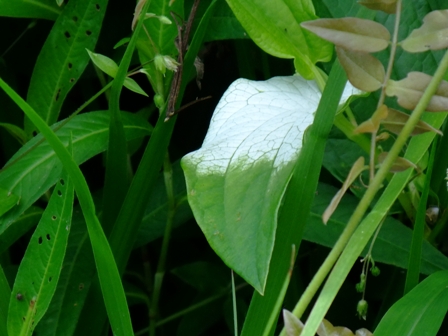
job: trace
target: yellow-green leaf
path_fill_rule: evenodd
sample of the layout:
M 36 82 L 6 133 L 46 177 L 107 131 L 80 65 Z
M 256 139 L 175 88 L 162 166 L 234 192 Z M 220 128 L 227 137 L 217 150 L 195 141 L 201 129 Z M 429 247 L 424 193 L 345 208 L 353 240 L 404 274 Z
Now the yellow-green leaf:
M 383 50 L 388 46 L 390 39 L 390 33 L 385 27 L 380 24 L 370 20 L 347 17 L 349 18 L 331 19 L 320 19 L 301 23 L 302 27 L 311 31 L 320 37 L 329 41 L 340 47 L 354 51 L 371 52 L 375 52 Z

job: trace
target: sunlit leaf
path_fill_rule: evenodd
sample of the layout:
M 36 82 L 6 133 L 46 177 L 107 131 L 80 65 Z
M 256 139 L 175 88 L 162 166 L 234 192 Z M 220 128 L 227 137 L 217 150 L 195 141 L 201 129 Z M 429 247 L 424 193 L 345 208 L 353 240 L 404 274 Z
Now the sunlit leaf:
M 429 50 L 436 50 L 443 49 L 448 47 L 448 10 L 437 10 L 426 15 L 423 20 L 423 24 L 420 28 L 413 30 L 407 38 L 401 42 L 401 47 L 408 52 L 423 52 Z
M 320 37 L 329 41 L 340 47 L 354 51 L 371 52 L 375 52 L 383 50 L 388 46 L 390 39 L 390 33 L 385 27 L 380 24 L 370 20 L 355 18 L 341 18 L 339 19 L 320 19 L 301 23 L 301 26 L 311 31 Z
M 414 109 L 432 78 L 432 76 L 419 72 L 410 72 L 405 79 L 398 81 L 389 80 L 386 89 L 386 94 L 389 96 L 396 96 L 399 104 L 403 107 L 410 110 Z M 428 111 L 432 111 L 432 112 L 448 110 L 448 81 L 442 81 L 434 96 L 431 99 L 426 109 Z
M 348 50 L 340 47 L 336 47 L 338 58 L 345 71 L 350 82 L 354 87 L 367 92 L 372 92 L 378 90 L 383 83 L 385 75 L 384 65 L 375 57 L 367 53 Z
M 397 157 L 390 170 L 392 173 L 401 172 L 409 168 L 413 168 L 417 170 L 419 170 L 418 169 L 417 165 L 416 165 L 410 161 L 402 157 Z M 389 153 L 387 152 L 383 152 L 378 155 L 378 162 L 381 164 L 386 158 Z
M 395 134 L 399 134 L 408 120 L 409 119 L 409 115 L 405 113 L 392 108 L 388 108 L 388 114 L 386 118 L 381 121 L 381 125 L 386 129 L 391 132 Z M 433 127 L 424 121 L 420 120 L 417 124 L 412 132 L 412 135 L 416 135 L 427 132 L 435 132 L 441 135 L 444 135 L 441 131 Z
M 341 188 L 336 195 L 335 195 L 325 211 L 322 216 L 322 219 L 325 225 L 328 220 L 336 209 L 340 201 L 345 193 L 354 181 L 360 174 L 365 168 L 364 164 L 365 160 L 364 157 L 360 157 L 354 164 L 351 169 L 348 175 Z
M 371 118 L 360 124 L 354 131 L 355 134 L 360 133 L 372 133 L 377 131 L 379 127 L 381 120 L 385 119 L 387 117 L 388 113 L 388 109 L 386 105 L 382 105 L 375 111 Z
M 391 14 L 395 14 L 396 10 L 396 8 L 397 0 L 361 0 L 363 1 L 358 1 L 358 3 L 370 9 L 375 10 L 380 10 L 386 13 Z

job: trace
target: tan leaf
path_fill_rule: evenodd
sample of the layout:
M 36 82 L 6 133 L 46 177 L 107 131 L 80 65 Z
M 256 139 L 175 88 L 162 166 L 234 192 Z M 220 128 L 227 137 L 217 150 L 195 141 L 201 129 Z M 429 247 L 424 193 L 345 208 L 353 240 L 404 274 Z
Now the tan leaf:
M 350 82 L 354 87 L 367 92 L 372 92 L 378 90 L 383 83 L 385 75 L 385 69 L 381 62 L 375 57 L 367 53 L 348 50 L 340 47 L 336 47 L 338 58 L 345 71 Z
M 388 109 L 386 105 L 382 105 L 375 111 L 371 118 L 370 118 L 362 123 L 357 127 L 355 129 L 353 132 L 356 134 L 363 133 L 373 133 L 377 131 L 378 131 L 380 124 L 381 120 L 385 119 L 387 117 L 388 113 Z
M 409 110 L 413 110 L 417 104 L 426 88 L 431 80 L 432 77 L 426 74 L 419 72 L 410 72 L 405 79 L 398 81 L 389 80 L 386 87 L 386 94 L 389 96 L 396 96 L 398 101 L 399 105 Z M 443 111 L 448 110 L 448 81 L 442 81 L 435 95 L 432 97 L 426 110 L 429 111 Z
M 436 50 L 443 49 L 448 47 L 448 10 L 437 10 L 426 15 L 423 20 L 423 24 L 420 28 L 413 30 L 407 38 L 400 43 L 403 49 L 409 52 L 421 52 L 429 50 Z
M 363 165 L 365 161 L 364 157 L 360 157 L 353 165 L 348 175 L 341 188 L 334 197 L 326 209 L 322 216 L 323 223 L 326 224 L 333 213 L 336 209 L 343 196 L 353 182 L 360 174 L 364 170 L 369 167 Z
M 385 27 L 380 24 L 370 20 L 347 17 L 349 18 L 331 19 L 320 19 L 301 23 L 302 27 L 311 31 L 320 37 L 329 41 L 336 45 L 353 51 L 374 52 L 380 51 L 384 49 L 388 46 L 390 39 L 390 33 Z
M 390 169 L 390 172 L 396 173 L 397 172 L 401 172 L 409 168 L 413 168 L 417 170 L 418 170 L 418 168 L 415 164 L 408 160 L 402 157 L 397 157 L 395 161 Z M 389 153 L 387 152 L 383 152 L 378 155 L 378 161 L 380 164 L 383 163 Z
M 395 14 L 396 12 L 396 8 L 397 0 L 364 0 L 362 1 L 358 1 L 358 3 L 370 9 L 375 10 L 380 10 L 389 14 Z
M 283 309 L 283 317 L 285 325 L 285 331 L 287 336 L 299 336 L 303 329 L 304 324 L 294 315 L 292 313 L 285 309 Z
M 408 120 L 409 119 L 409 115 L 395 109 L 389 108 L 387 117 L 381 121 L 382 126 L 392 133 L 399 134 Z M 412 135 L 416 135 L 421 134 L 427 132 L 435 132 L 441 135 L 444 135 L 441 131 L 433 127 L 425 122 L 420 120 L 417 124 L 412 132 Z
M 386 132 L 383 132 L 379 134 L 378 135 L 376 138 L 376 142 L 379 142 L 384 141 L 388 139 L 389 139 L 390 135 L 390 134 Z
M 363 328 L 356 330 L 355 336 L 374 336 L 370 331 L 364 328 Z

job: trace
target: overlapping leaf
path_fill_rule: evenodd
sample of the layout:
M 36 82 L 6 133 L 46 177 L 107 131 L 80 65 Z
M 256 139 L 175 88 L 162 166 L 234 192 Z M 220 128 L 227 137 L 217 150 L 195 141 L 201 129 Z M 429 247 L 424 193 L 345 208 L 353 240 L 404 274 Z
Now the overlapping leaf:
M 313 114 L 317 106 L 321 94 L 314 82 L 309 82 L 297 76 L 290 77 L 276 77 L 264 82 L 256 82 L 240 79 L 232 84 L 222 98 L 216 109 L 209 129 L 201 149 L 184 157 L 181 162 L 185 172 L 189 201 L 196 219 L 212 247 L 226 263 L 259 291 L 263 292 L 274 241 L 278 208 L 294 164 L 300 151 L 304 131 L 313 121 Z M 345 100 L 357 90 L 350 86 L 344 91 L 343 100 Z
M 17 195 L 13 194 L 7 190 L 6 189 L 0 188 L 0 216 L 1 216 L 8 211 L 15 205 L 19 202 L 20 198 Z
M 61 8 L 59 8 L 54 0 L 37 0 L 33 1 L 23 0 L 0 0 L 0 16 L 23 18 L 39 18 L 43 19 L 56 20 L 61 12 Z
M 388 113 L 386 118 L 381 121 L 381 125 L 386 129 L 391 132 L 395 134 L 399 134 L 403 128 L 405 124 L 409 118 L 409 115 L 405 113 L 392 108 L 388 108 Z M 417 124 L 412 132 L 412 135 L 416 135 L 421 134 L 427 132 L 434 132 L 443 135 L 441 131 L 433 127 L 429 124 L 421 120 Z

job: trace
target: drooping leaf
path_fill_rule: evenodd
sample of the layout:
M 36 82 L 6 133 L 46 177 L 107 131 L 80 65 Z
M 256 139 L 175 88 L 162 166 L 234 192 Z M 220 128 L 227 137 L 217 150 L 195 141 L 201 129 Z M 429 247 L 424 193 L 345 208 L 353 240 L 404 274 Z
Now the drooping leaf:
M 47 310 L 57 286 L 66 248 L 71 222 L 74 194 L 73 184 L 64 174 L 54 190 L 52 196 L 39 224 L 31 238 L 30 242 L 20 265 L 11 295 L 8 317 L 8 331 L 10 335 L 31 335 L 34 329 Z
M 385 27 L 380 24 L 373 21 L 357 18 L 342 18 L 338 19 L 320 19 L 301 23 L 302 27 L 307 29 L 314 33 L 320 37 L 329 41 L 340 47 L 354 51 L 365 52 L 377 52 L 383 50 L 388 46 L 390 39 L 390 33 Z
M 448 271 L 441 271 L 433 274 L 424 280 L 406 295 L 393 305 L 384 316 L 377 327 L 374 332 L 374 336 L 405 335 L 409 336 L 430 335 L 437 335 L 437 332 L 440 327 L 448 309 Z
M 386 13 L 391 14 L 395 14 L 396 10 L 397 0 L 361 0 L 363 1 L 358 1 L 358 3 L 370 9 L 375 10 L 380 10 Z
M 181 161 L 186 177 L 188 196 L 195 217 L 211 246 L 224 261 L 228 265 L 259 291 L 263 292 L 274 241 L 278 207 L 295 161 L 300 151 L 303 133 L 313 120 L 313 114 L 319 101 L 320 93 L 314 82 L 309 82 L 297 76 L 290 77 L 276 77 L 264 82 L 256 82 L 240 79 L 233 83 L 226 92 L 217 107 L 205 140 L 201 149 L 186 156 Z M 350 86 L 344 93 L 343 100 L 347 99 L 356 90 Z
M 367 53 L 348 50 L 340 47 L 336 47 L 338 58 L 341 64 L 346 72 L 348 79 L 353 86 L 361 90 L 368 92 L 372 92 L 378 90 L 382 85 L 384 81 L 385 73 L 384 67 L 380 61 L 375 57 Z
M 59 8 L 54 0 L 37 0 L 33 1 L 23 0 L 0 0 L 0 16 L 22 18 L 38 18 L 52 20 L 56 20 L 61 12 L 61 8 Z
M 396 96 L 399 104 L 406 109 L 413 110 L 417 104 L 430 81 L 432 77 L 424 73 L 418 72 L 410 72 L 405 79 L 398 81 L 389 80 L 389 81 L 386 87 L 386 94 L 389 96 Z M 431 99 L 426 110 L 434 112 L 448 110 L 448 81 L 442 81 L 435 95 Z
M 7 123 L 0 123 L 0 127 L 2 127 L 6 129 L 21 145 L 24 145 L 26 143 L 27 137 L 25 131 L 19 127 L 13 124 Z
M 262 2 L 254 0 L 228 0 L 227 2 L 235 15 L 247 33 L 257 45 L 267 53 L 277 57 L 294 59 L 295 70 L 302 76 L 307 79 L 311 79 L 315 77 L 315 73 L 314 64 L 319 61 L 326 62 L 331 59 L 332 51 L 332 46 L 326 41 L 319 39 L 300 27 L 301 22 L 317 19 L 314 8 L 311 0 L 297 1 L 274 0 Z
M 355 135 L 357 133 L 373 133 L 378 131 L 380 124 L 381 121 L 387 117 L 388 113 L 388 109 L 386 105 L 381 105 L 374 113 L 371 118 L 370 118 L 359 125 L 354 131 Z
M 351 169 L 348 175 L 341 188 L 333 198 L 328 206 L 322 216 L 322 220 L 325 225 L 331 216 L 338 206 L 342 198 L 355 179 L 360 175 L 362 171 L 366 169 L 364 165 L 364 157 L 360 157 L 354 164 Z
M 423 52 L 429 50 L 436 50 L 443 49 L 448 47 L 448 10 L 437 10 L 426 15 L 423 20 L 423 24 L 420 28 L 413 30 L 407 38 L 400 43 L 401 47 L 408 52 Z
M 390 171 L 395 173 L 403 171 L 409 168 L 413 168 L 417 170 L 418 170 L 418 166 L 413 163 L 410 161 L 402 157 L 397 157 L 395 161 L 390 170 Z M 381 164 L 386 158 L 389 153 L 387 152 L 383 152 L 378 155 L 378 163 Z
M 85 48 L 94 49 L 99 35 L 108 0 L 79 0 L 69 2 L 65 7 L 55 23 L 40 52 L 34 68 L 27 96 L 27 101 L 45 121 L 50 126 L 57 121 L 63 103 L 67 95 L 81 76 L 89 61 L 89 57 L 85 52 Z M 29 137 L 36 130 L 28 118 L 25 118 L 25 130 Z
M 386 129 L 391 132 L 398 135 L 409 118 L 409 115 L 405 113 L 392 108 L 388 108 L 388 114 L 386 118 L 381 121 L 381 125 Z M 443 134 L 440 130 L 436 129 L 424 121 L 420 120 L 415 127 L 411 135 L 416 135 L 421 134 L 427 132 L 434 132 L 438 134 L 443 135 Z

